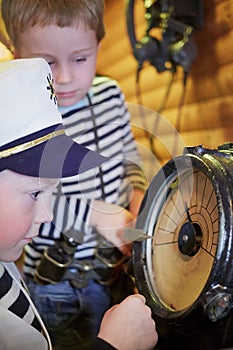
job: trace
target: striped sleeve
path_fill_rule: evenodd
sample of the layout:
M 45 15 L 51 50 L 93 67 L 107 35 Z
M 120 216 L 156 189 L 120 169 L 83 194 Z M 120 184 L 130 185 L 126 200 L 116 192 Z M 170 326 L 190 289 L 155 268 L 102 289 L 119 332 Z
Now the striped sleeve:
M 11 312 L 16 315 L 35 328 L 39 331 L 42 331 L 41 326 L 28 300 L 25 296 L 24 292 L 21 290 L 24 288 L 23 286 L 20 288 L 18 283 L 13 279 L 11 277 L 6 269 L 1 268 L 0 275 L 1 288 L 0 291 L 0 305 L 7 309 Z

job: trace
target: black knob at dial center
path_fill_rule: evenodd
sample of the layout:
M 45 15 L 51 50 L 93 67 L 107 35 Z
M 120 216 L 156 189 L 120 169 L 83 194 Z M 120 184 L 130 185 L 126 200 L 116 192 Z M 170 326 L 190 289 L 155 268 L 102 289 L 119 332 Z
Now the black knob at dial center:
M 199 250 L 201 246 L 202 240 L 202 232 L 200 227 L 199 224 L 191 222 L 185 222 L 182 226 L 179 235 L 178 240 L 178 244 L 180 252 L 184 255 L 190 256 L 194 256 Z

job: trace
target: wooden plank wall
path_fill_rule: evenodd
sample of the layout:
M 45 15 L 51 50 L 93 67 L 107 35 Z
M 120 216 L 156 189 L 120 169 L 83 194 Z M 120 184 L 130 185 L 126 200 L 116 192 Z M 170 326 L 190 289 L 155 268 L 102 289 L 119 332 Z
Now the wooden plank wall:
M 194 40 L 198 49 L 198 54 L 192 64 L 182 108 L 179 108 L 183 95 L 183 70 L 179 68 L 164 107 L 160 116 L 156 113 L 160 108 L 166 93 L 171 76 L 170 72 L 158 73 L 153 66 L 146 64 L 140 74 L 140 81 L 136 87 L 136 75 L 137 63 L 132 54 L 126 27 L 125 6 L 125 0 L 106 0 L 106 11 L 105 16 L 106 36 L 101 44 L 97 68 L 98 73 L 111 76 L 119 82 L 125 94 L 132 116 L 133 129 L 148 171 L 153 161 L 153 172 L 156 172 L 159 166 L 175 155 L 182 153 L 183 147 L 201 144 L 208 148 L 215 148 L 220 144 L 229 141 L 233 141 L 233 100 L 232 96 L 233 88 L 233 0 L 204 0 L 204 26 L 194 34 Z M 140 40 L 145 30 L 143 1 L 135 0 L 135 11 L 136 33 Z M 149 141 L 148 132 L 153 134 L 153 147 Z M 138 99 L 136 91 L 141 91 Z M 145 106 L 140 108 L 139 104 Z

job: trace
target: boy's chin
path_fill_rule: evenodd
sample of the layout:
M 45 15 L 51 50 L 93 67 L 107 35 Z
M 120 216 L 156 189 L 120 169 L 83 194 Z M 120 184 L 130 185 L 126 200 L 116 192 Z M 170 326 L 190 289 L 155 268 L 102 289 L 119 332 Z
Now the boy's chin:
M 57 102 L 59 107 L 69 107 L 77 103 L 80 100 L 76 97 L 78 96 L 72 95 L 68 96 L 68 95 L 61 94 L 57 94 Z
M 0 254 L 0 260 L 4 262 L 15 262 L 17 263 L 22 256 L 23 252 L 23 248 L 21 249 L 16 251 L 12 251 L 6 252 L 1 256 Z
M 86 95 L 82 93 L 83 94 L 77 94 L 73 96 L 69 96 L 64 97 L 60 96 L 57 94 L 57 100 L 58 106 L 64 108 L 68 108 L 73 106 L 80 102 Z

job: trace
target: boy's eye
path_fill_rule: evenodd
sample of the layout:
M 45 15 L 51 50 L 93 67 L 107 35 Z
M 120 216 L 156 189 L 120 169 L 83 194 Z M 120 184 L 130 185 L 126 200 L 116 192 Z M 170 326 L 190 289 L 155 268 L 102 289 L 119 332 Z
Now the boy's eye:
M 54 61 L 51 61 L 47 60 L 47 63 L 50 65 L 54 64 Z
M 81 62 L 85 62 L 86 60 L 86 58 L 78 58 L 77 57 L 76 62 L 80 63 Z
M 31 195 L 34 200 L 37 199 L 37 198 L 41 192 L 42 191 L 35 191 L 37 192 L 32 192 Z

